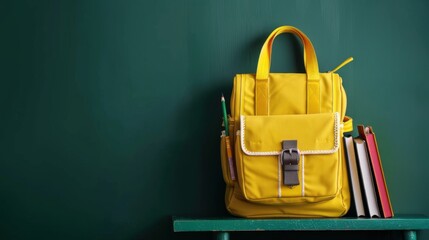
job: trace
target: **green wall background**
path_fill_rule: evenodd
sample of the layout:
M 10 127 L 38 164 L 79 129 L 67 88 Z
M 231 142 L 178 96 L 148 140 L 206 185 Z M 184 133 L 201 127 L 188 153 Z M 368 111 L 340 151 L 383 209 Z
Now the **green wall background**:
M 429 176 L 427 113 L 429 85 L 428 76 L 429 64 L 428 1 L 420 0 L 358 0 L 232 1 L 228 0 L 144 1 L 83 0 L 75 1 L 19 1 L 0 2 L 0 127 L 0 239 L 187 239 L 200 239 L 211 235 L 172 233 L 171 215 L 210 216 L 225 216 L 222 179 L 218 152 L 221 118 L 219 98 L 222 92 L 228 97 L 232 89 L 232 79 L 235 73 L 255 72 L 259 50 L 266 36 L 278 25 L 293 25 L 304 31 L 312 40 L 317 52 L 321 71 L 329 71 L 349 56 L 356 58 L 354 62 L 340 70 L 348 96 L 348 115 L 354 117 L 355 123 L 372 124 L 377 134 L 392 202 L 396 213 L 429 213 Z M 273 71 L 303 71 L 300 45 L 294 37 L 281 36 L 274 45 Z M 263 234 L 234 234 L 237 239 L 262 238 Z M 379 238 L 398 237 L 396 233 L 381 233 Z M 281 238 L 280 234 L 272 232 L 271 239 Z M 429 233 L 423 232 L 420 237 L 429 240 Z M 311 238 L 312 234 L 293 235 Z M 365 233 L 348 235 L 365 237 Z M 334 238 L 327 232 L 324 237 Z

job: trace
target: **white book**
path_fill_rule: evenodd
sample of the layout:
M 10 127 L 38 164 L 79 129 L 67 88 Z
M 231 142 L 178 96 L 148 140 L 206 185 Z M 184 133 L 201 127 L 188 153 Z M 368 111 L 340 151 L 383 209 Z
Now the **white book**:
M 351 136 L 347 137 L 344 137 L 344 143 L 346 152 L 346 156 L 348 165 L 349 175 L 351 183 L 352 191 L 356 213 L 357 217 L 365 217 L 365 210 L 362 197 L 362 193 L 360 183 L 358 169 L 353 137 Z
M 363 139 L 359 138 L 354 138 L 354 141 L 356 149 L 356 155 L 358 159 L 361 176 L 365 197 L 369 213 L 369 217 L 380 217 L 380 214 L 378 205 L 377 196 L 375 190 L 371 167 L 370 165 L 366 143 Z

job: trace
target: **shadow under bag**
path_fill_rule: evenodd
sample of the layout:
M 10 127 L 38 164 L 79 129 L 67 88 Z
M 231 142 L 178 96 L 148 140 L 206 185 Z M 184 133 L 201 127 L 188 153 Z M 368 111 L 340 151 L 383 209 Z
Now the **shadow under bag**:
M 352 120 L 345 116 L 347 101 L 341 78 L 335 71 L 352 60 L 347 60 L 332 72 L 320 73 L 314 48 L 307 36 L 298 29 L 290 26 L 283 26 L 274 30 L 268 37 L 261 49 L 256 74 L 237 74 L 234 79 L 234 84 L 230 102 L 229 131 L 221 136 L 221 158 L 223 175 L 226 183 L 225 203 L 228 210 L 233 215 L 251 218 L 278 217 L 338 217 L 346 214 L 350 205 L 350 193 L 342 137 L 344 132 L 352 131 Z M 283 33 L 291 33 L 299 37 L 303 45 L 306 73 L 270 73 L 271 50 L 275 37 Z M 232 157 L 228 158 L 229 149 Z

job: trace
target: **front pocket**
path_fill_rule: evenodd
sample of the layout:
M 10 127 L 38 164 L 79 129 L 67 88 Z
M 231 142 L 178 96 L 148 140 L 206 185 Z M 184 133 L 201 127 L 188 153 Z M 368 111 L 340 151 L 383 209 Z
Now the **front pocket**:
M 340 134 L 339 113 L 322 113 L 319 114 L 256 116 L 241 116 L 240 131 L 236 139 L 236 152 L 239 183 L 245 197 L 249 201 L 272 204 L 281 203 L 318 202 L 333 198 L 338 191 L 339 171 L 341 156 L 339 149 L 341 145 L 339 138 Z M 296 140 L 298 149 L 300 153 L 300 157 L 296 172 L 299 182 L 298 186 L 290 187 L 283 184 L 283 173 L 282 161 L 279 157 L 282 150 L 282 144 L 283 140 Z

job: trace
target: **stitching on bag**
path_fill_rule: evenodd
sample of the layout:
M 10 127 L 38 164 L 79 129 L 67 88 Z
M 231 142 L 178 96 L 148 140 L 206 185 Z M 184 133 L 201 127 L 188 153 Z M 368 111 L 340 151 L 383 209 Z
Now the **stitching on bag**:
M 324 150 L 300 150 L 301 154 L 308 154 L 312 155 L 319 154 L 331 154 L 337 152 L 337 151 L 339 147 L 339 126 L 340 128 L 339 119 L 339 113 L 335 111 L 334 116 L 334 146 L 332 149 Z M 245 127 L 246 129 L 245 120 L 245 116 L 241 114 L 240 119 L 240 123 L 241 127 L 240 142 L 242 150 L 245 154 L 255 156 L 269 156 L 280 155 L 281 151 L 271 151 L 259 152 L 255 152 L 248 150 L 245 144 Z

